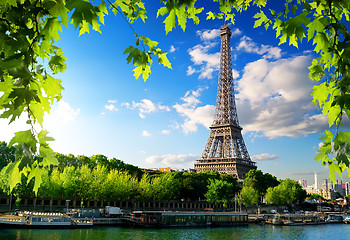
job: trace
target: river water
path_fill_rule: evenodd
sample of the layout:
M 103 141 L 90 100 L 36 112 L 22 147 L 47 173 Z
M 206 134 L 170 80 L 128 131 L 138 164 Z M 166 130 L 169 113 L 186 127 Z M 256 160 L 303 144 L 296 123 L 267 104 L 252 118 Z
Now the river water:
M 346 240 L 350 239 L 350 225 L 342 224 L 331 224 L 307 226 L 281 226 L 263 225 L 249 224 L 249 226 L 239 227 L 211 228 L 186 228 L 164 229 L 148 229 L 132 228 L 110 227 L 94 227 L 90 229 L 61 229 L 57 230 L 51 229 L 0 229 L 0 240 L 26 240 L 30 239 L 37 240 L 106 240 L 114 239 L 131 240 L 145 239 L 150 240 L 234 240 L 259 239 L 275 240 L 277 239 L 298 240 L 296 239 L 306 240 L 310 239 L 314 240 L 318 239 L 323 240 Z

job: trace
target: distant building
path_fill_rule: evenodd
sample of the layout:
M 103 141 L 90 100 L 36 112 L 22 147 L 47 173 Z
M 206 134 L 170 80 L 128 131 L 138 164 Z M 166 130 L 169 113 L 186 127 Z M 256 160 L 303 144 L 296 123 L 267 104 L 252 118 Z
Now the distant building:
M 320 188 L 316 189 L 313 187 L 304 187 L 306 188 L 302 188 L 307 192 L 307 194 L 313 195 L 311 194 L 317 194 L 321 196 L 326 199 L 331 200 L 335 200 L 336 198 L 335 192 L 333 190 L 329 189 L 325 190 L 327 189 Z
M 329 179 L 323 179 L 323 181 L 322 188 L 328 190 L 332 190 L 333 188 L 333 184 L 331 180 Z
M 326 199 L 331 200 L 335 200 L 336 198 L 335 189 L 333 189 L 333 184 L 331 180 L 329 179 L 323 179 L 322 184 L 317 184 L 317 175 L 315 172 L 315 184 L 314 182 L 313 186 L 308 186 L 304 187 L 302 180 L 299 180 L 299 182 L 303 187 L 303 188 L 307 193 L 308 194 L 317 194 L 321 196 Z M 344 189 L 342 187 L 338 187 L 339 190 Z M 306 184 L 306 179 L 305 181 L 305 186 Z M 338 182 L 339 184 L 342 182 Z
M 141 169 L 144 171 L 150 173 L 159 173 L 176 172 L 192 172 L 195 170 L 191 169 L 181 169 L 166 167 L 168 168 L 155 168 Z
M 343 189 L 343 184 L 341 180 L 337 180 L 335 185 L 334 186 L 334 191 L 338 191 L 343 197 L 345 194 L 345 185 Z
M 318 173 L 314 172 L 315 178 L 314 188 L 317 189 L 318 189 L 318 181 L 317 174 Z
M 300 178 L 299 183 L 303 188 L 306 188 L 307 186 L 307 180 L 305 179 L 301 179 Z
M 350 192 L 350 183 L 348 182 L 346 182 L 345 185 L 345 195 L 348 196 Z

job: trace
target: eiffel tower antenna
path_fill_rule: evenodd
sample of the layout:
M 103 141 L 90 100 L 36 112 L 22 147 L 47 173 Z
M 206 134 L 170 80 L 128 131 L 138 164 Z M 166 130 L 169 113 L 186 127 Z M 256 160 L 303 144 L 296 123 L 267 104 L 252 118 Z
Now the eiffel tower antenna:
M 225 25 L 220 29 L 221 43 L 221 49 L 220 68 L 217 93 L 214 121 L 210 128 L 211 130 L 210 134 L 203 152 L 201 158 L 196 161 L 195 168 L 197 172 L 201 172 L 211 170 L 215 170 L 221 174 L 229 174 L 234 176 L 239 180 L 243 180 L 247 172 L 252 169 L 256 169 L 255 162 L 251 161 L 250 157 L 247 150 L 241 133 L 242 129 L 239 125 L 235 101 L 234 88 L 232 73 L 231 51 L 230 44 L 231 31 L 225 20 Z

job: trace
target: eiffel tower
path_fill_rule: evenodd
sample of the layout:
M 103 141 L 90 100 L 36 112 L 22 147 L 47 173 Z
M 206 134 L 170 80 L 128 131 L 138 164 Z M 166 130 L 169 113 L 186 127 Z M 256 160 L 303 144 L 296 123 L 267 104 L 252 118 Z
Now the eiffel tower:
M 215 170 L 221 174 L 228 174 L 233 175 L 239 180 L 243 180 L 247 172 L 252 169 L 256 169 L 255 162 L 251 161 L 250 157 L 247 150 L 241 133 L 242 129 L 239 125 L 235 101 L 234 89 L 232 73 L 232 68 L 230 42 L 231 33 L 230 29 L 226 24 L 220 29 L 221 43 L 221 50 L 220 67 L 215 114 L 213 123 L 210 127 L 211 131 L 202 155 L 200 159 L 196 160 L 194 165 L 197 172 L 201 172 L 209 170 Z

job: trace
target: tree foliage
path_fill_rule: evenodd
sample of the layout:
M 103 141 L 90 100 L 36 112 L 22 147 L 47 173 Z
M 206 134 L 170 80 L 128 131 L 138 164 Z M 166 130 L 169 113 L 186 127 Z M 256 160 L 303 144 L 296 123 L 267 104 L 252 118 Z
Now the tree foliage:
M 0 169 L 2 169 L 11 162 L 13 162 L 15 159 L 15 147 L 8 147 L 6 142 L 2 141 L 1 143 L 0 141 Z
M 262 199 L 265 195 L 269 187 L 273 187 L 278 186 L 279 182 L 276 177 L 268 173 L 264 173 L 260 170 L 254 170 L 254 169 L 249 171 L 246 175 L 246 177 L 243 182 L 243 187 L 249 186 L 256 190 L 259 195 L 260 199 Z
M 213 179 L 215 180 L 210 179 L 210 183 L 208 187 L 208 192 L 205 194 L 206 200 L 212 203 L 224 203 L 224 205 L 227 205 L 234 197 L 235 190 L 233 184 L 223 180 Z
M 286 179 L 281 181 L 281 183 L 277 186 L 273 188 L 271 187 L 267 189 L 266 199 L 268 203 L 278 205 L 283 205 L 287 204 L 296 203 L 301 200 L 304 200 L 306 197 L 306 191 L 302 189 L 301 185 L 297 182 L 288 178 Z
M 56 45 L 62 31 L 70 23 L 79 31 L 79 35 L 87 33 L 92 29 L 101 33 L 100 27 L 104 22 L 104 17 L 111 12 L 121 15 L 130 26 L 135 36 L 135 44 L 127 47 L 125 51 L 127 63 L 133 63 L 135 80 L 142 76 L 145 81 L 151 72 L 151 66 L 156 56 L 158 63 L 171 68 L 165 52 L 157 47 L 158 43 L 145 36 L 139 36 L 131 24 L 136 21 L 144 21 L 147 17 L 145 5 L 141 0 L 112 1 L 108 0 L 95 1 L 91 0 L 4 0 L 0 2 L 0 117 L 8 119 L 10 124 L 22 115 L 27 117 L 28 129 L 16 133 L 8 145 L 16 147 L 15 161 L 9 164 L 6 170 L 9 175 L 10 191 L 21 181 L 23 174 L 29 182 L 34 181 L 34 191 L 37 192 L 43 178 L 52 165 L 57 165 L 58 161 L 48 143 L 53 140 L 42 127 L 44 114 L 49 113 L 52 104 L 61 99 L 62 86 L 60 79 L 53 77 L 66 69 L 66 58 L 63 54 L 63 50 Z M 327 130 L 320 139 L 323 143 L 315 159 L 328 166 L 331 179 L 335 181 L 335 171 L 341 175 L 344 170 L 349 168 L 350 140 L 350 133 L 341 128 L 343 118 L 350 115 L 350 79 L 349 75 L 350 53 L 349 43 L 350 37 L 348 29 L 350 0 L 286 0 L 282 12 L 275 9 L 266 9 L 268 0 L 213 0 L 218 6 L 218 11 L 212 11 L 206 2 L 194 0 L 161 0 L 157 15 L 163 21 L 166 33 L 173 30 L 177 24 L 185 31 L 188 20 L 192 20 L 195 24 L 199 24 L 199 15 L 204 12 L 208 19 L 223 19 L 235 23 L 235 14 L 257 6 L 259 10 L 254 17 L 256 19 L 254 27 L 274 28 L 281 44 L 286 43 L 298 47 L 305 38 L 313 43 L 316 56 L 310 67 L 310 78 L 319 82 L 312 93 L 315 103 L 322 109 L 322 113 L 328 117 L 329 127 L 336 126 L 334 131 Z
M 250 186 L 243 186 L 243 187 L 240 192 L 240 194 L 237 199 L 239 203 L 240 204 L 244 204 L 242 205 L 249 206 L 254 205 L 259 203 L 259 194 L 257 190 Z
M 308 196 L 307 195 L 306 200 L 318 200 L 316 201 L 321 200 L 325 200 L 325 198 L 318 194 L 312 194 Z

